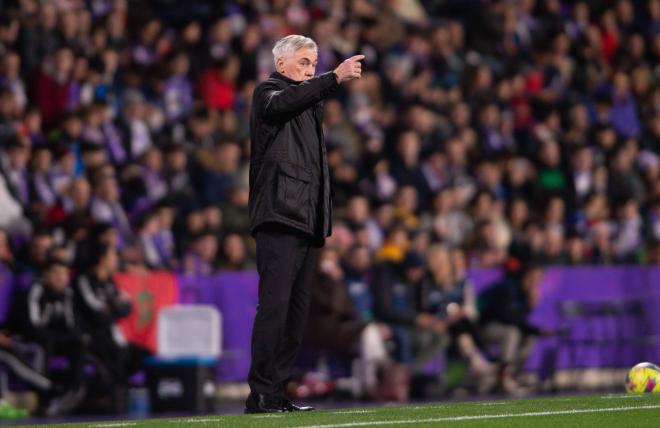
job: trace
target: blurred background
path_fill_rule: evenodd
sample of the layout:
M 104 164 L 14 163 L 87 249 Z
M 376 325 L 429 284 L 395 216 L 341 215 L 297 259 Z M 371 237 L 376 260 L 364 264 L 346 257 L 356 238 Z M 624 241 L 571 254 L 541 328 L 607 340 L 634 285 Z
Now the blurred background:
M 313 38 L 319 46 L 319 75 L 353 54 L 365 54 L 362 79 L 344 86 L 325 102 L 324 126 L 334 199 L 333 231 L 319 261 L 308 338 L 288 392 L 304 399 L 398 401 L 490 394 L 516 396 L 588 389 L 623 390 L 622 368 L 658 356 L 660 225 L 660 1 L 484 0 L 257 0 L 253 1 L 95 0 L 1 0 L 0 5 L 0 365 L 3 418 L 25 416 L 24 410 L 49 416 L 78 412 L 212 411 L 218 403 L 245 398 L 251 327 L 257 300 L 254 241 L 248 234 L 249 115 L 254 87 L 274 70 L 271 48 L 281 36 L 299 33 Z

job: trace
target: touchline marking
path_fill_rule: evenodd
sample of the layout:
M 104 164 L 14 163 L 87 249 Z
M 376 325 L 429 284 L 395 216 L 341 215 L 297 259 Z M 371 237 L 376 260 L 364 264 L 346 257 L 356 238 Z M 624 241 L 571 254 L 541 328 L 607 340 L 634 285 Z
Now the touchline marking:
M 276 414 L 271 414 L 255 415 L 251 415 L 252 418 L 273 418 L 285 416 L 283 413 L 280 413 Z
M 334 414 L 364 414 L 377 412 L 377 410 L 365 409 L 359 409 L 361 410 L 356 410 L 338 411 L 334 411 L 330 413 Z
M 645 396 L 642 394 L 611 394 L 613 395 L 608 395 L 602 396 L 599 398 L 606 399 L 610 399 L 629 398 L 641 398 Z
M 368 421 L 369 422 L 358 422 L 335 424 L 291 426 L 287 428 L 332 428 L 351 427 L 380 425 L 392 425 L 415 424 L 437 422 L 446 422 L 472 420 L 480 420 L 497 419 L 519 417 L 532 417 L 562 415 L 587 413 L 610 412 L 619 412 L 635 410 L 642 410 L 659 409 L 660 405 L 647 405 L 643 406 L 614 407 L 594 409 L 580 409 L 517 413 L 511 413 L 484 415 L 476 415 L 434 418 L 420 419 Z
M 101 428 L 122 427 L 134 426 L 138 424 L 134 422 L 110 422 L 106 423 L 99 423 L 91 426 Z
M 220 420 L 217 418 L 186 418 L 184 419 L 180 419 L 176 420 L 177 422 L 186 423 L 202 423 L 217 422 Z

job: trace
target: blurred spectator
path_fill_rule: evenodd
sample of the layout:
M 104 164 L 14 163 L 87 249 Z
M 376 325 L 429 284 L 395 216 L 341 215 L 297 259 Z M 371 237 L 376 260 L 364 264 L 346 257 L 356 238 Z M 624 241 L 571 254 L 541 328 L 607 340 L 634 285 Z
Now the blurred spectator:
M 450 358 L 466 358 L 469 362 L 472 371 L 475 376 L 480 377 L 494 374 L 494 368 L 477 347 L 477 339 L 478 333 L 476 324 L 477 316 L 475 293 L 470 284 L 461 276 L 460 267 L 454 264 L 461 263 L 462 253 L 457 249 L 452 256 L 447 248 L 439 245 L 430 246 L 427 256 L 429 275 L 421 282 L 419 294 L 421 311 L 430 313 L 446 322 L 450 340 L 448 351 Z
M 120 293 L 111 276 L 117 271 L 119 264 L 118 255 L 115 248 L 106 244 L 98 244 L 90 256 L 88 267 L 77 279 L 75 285 L 76 307 L 79 313 L 81 328 L 91 339 L 89 351 L 101 361 L 103 368 L 109 372 L 108 381 L 115 385 L 120 385 L 126 380 L 127 349 L 128 343 L 114 321 L 131 314 L 131 303 L 128 297 Z
M 233 108 L 235 101 L 236 93 L 235 81 L 239 72 L 240 62 L 237 56 L 232 55 L 219 60 L 217 64 L 202 72 L 199 79 L 198 87 L 198 91 L 202 98 L 206 107 L 211 109 L 226 110 Z
M 75 315 L 73 291 L 70 286 L 70 278 L 69 267 L 61 260 L 51 257 L 42 267 L 41 276 L 30 288 L 25 303 L 21 302 L 17 305 L 24 312 L 18 316 L 19 321 L 15 324 L 20 326 L 16 333 L 24 337 L 29 341 L 38 343 L 45 351 L 46 358 L 54 355 L 67 357 L 69 362 L 67 381 L 67 388 L 74 391 L 78 403 L 85 393 L 84 378 L 84 363 L 89 340 L 83 333 Z
M 92 218 L 97 222 L 108 223 L 112 224 L 118 230 L 121 241 L 121 245 L 131 243 L 133 239 L 133 232 L 127 215 L 120 201 L 119 186 L 115 177 L 104 177 L 99 179 L 95 187 L 94 196 L 91 201 L 90 210 Z
M 446 322 L 427 312 L 420 312 L 416 298 L 419 285 L 426 272 L 424 258 L 415 252 L 408 252 L 403 260 L 398 264 L 387 262 L 380 265 L 375 273 L 373 286 L 375 315 L 378 319 L 386 323 L 391 327 L 397 347 L 396 357 L 399 361 L 411 364 L 414 370 L 421 370 L 428 359 L 441 351 L 447 326 Z
M 373 397 L 377 394 L 378 378 L 378 368 L 382 369 L 389 361 L 386 342 L 392 338 L 392 332 L 388 326 L 363 318 L 354 305 L 346 288 L 344 274 L 339 262 L 338 252 L 328 248 L 321 253 L 318 263 L 318 280 L 313 290 L 308 335 L 310 342 L 318 348 L 330 350 L 344 356 L 358 359 L 353 366 L 356 372 L 354 374 L 360 381 L 362 394 Z
M 53 52 L 43 64 L 42 68 L 37 72 L 31 87 L 34 101 L 39 108 L 43 116 L 44 126 L 48 129 L 54 126 L 60 117 L 69 107 L 72 81 L 71 81 L 75 58 L 73 53 L 70 47 L 63 45 Z
M 514 377 L 523 366 L 530 351 L 535 337 L 542 333 L 539 328 L 529 323 L 527 317 L 538 303 L 540 297 L 538 285 L 543 275 L 543 270 L 537 265 L 528 262 L 515 271 L 510 273 L 500 282 L 489 287 L 479 295 L 479 306 L 480 322 L 483 327 L 483 337 L 486 343 L 496 343 L 500 348 L 499 362 L 501 366 L 500 375 L 501 386 L 506 392 L 517 393 L 519 386 Z
M 189 248 L 183 260 L 183 272 L 192 276 L 207 276 L 213 274 L 216 270 L 218 246 L 218 238 L 211 230 L 206 229 L 198 232 L 192 239 L 190 243 Z
M 247 251 L 245 243 L 242 237 L 238 234 L 232 233 L 225 236 L 222 242 L 222 260 L 219 266 L 222 269 L 232 271 L 236 271 L 245 270 L 250 268 L 255 269 L 255 264 L 247 259 Z
M 364 244 L 356 243 L 351 248 L 345 257 L 343 265 L 344 279 L 348 294 L 355 309 L 361 319 L 368 322 L 375 320 L 373 294 L 370 281 L 373 273 L 373 269 L 371 255 L 368 248 Z

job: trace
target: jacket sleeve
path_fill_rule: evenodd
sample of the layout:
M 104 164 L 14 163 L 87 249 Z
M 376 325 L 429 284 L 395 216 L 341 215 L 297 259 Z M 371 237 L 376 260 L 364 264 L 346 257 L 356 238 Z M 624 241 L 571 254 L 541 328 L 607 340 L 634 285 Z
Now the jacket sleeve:
M 106 324 L 112 324 L 112 319 L 110 315 L 110 309 L 106 302 L 97 296 L 90 282 L 89 278 L 85 275 L 81 275 L 76 283 L 77 289 L 82 303 L 85 307 L 85 314 L 94 319 L 94 322 Z
M 311 107 L 328 96 L 330 92 L 338 86 L 335 75 L 332 70 L 319 76 L 303 82 L 297 85 L 289 85 L 283 89 L 278 88 L 275 84 L 265 82 L 259 100 L 263 106 L 263 114 L 265 119 L 272 119 Z
M 42 309 L 40 300 L 43 294 L 43 287 L 36 285 L 30 289 L 28 296 L 28 305 L 29 321 L 30 327 L 35 329 L 44 328 L 48 323 L 50 319 L 50 313 L 49 308 Z

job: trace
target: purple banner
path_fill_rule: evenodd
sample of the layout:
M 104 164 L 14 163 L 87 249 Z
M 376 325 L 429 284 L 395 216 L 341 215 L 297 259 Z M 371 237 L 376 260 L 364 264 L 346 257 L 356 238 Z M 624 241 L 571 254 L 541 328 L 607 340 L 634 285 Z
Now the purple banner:
M 657 309 L 660 303 L 660 268 L 638 267 L 580 267 L 576 268 L 547 268 L 540 289 L 540 302 L 531 315 L 530 320 L 538 326 L 551 329 L 567 328 L 569 335 L 539 338 L 527 365 L 530 370 L 544 370 L 549 368 L 588 367 L 625 367 L 644 360 L 658 361 L 660 349 L 660 313 Z M 502 275 L 496 270 L 469 272 L 478 293 L 490 285 Z
M 580 367 L 625 367 L 644 360 L 656 361 L 660 351 L 660 341 L 646 342 L 648 338 L 660 337 L 660 298 L 660 268 L 620 267 L 582 267 L 578 268 L 547 268 L 541 286 L 541 301 L 531 315 L 531 321 L 541 327 L 551 329 L 569 327 L 570 335 L 539 338 L 526 367 L 542 374 L 559 368 Z M 258 300 L 258 276 L 256 272 L 227 272 L 207 279 L 178 275 L 180 303 L 210 303 L 220 310 L 223 320 L 223 352 L 218 369 L 218 378 L 222 381 L 245 381 L 249 370 L 251 331 Z M 571 302 L 580 305 L 591 303 L 601 308 L 611 303 L 615 309 L 598 314 L 562 315 L 560 308 Z M 478 293 L 502 277 L 498 269 L 471 271 L 469 275 Z M 638 302 L 640 307 L 634 307 L 631 313 L 624 314 L 614 310 L 623 302 Z
M 218 367 L 218 379 L 227 382 L 244 382 L 247 378 L 250 364 L 251 334 L 252 326 L 258 300 L 258 276 L 256 272 L 225 272 L 213 277 L 191 277 L 183 275 L 178 275 L 180 303 L 201 303 L 215 305 L 222 314 L 222 348 L 223 352 Z

